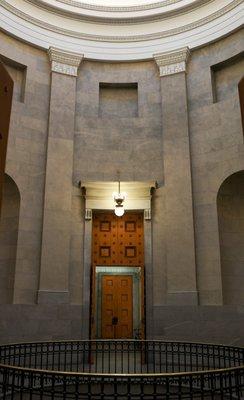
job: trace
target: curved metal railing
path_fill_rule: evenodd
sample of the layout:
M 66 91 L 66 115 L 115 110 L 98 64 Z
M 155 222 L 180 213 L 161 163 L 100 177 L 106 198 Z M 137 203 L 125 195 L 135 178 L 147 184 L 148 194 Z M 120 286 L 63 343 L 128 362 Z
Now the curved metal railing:
M 90 341 L 69 341 L 13 344 L 0 346 L 0 396 L 4 399 L 103 399 L 116 399 L 120 400 L 131 399 L 139 400 L 174 399 L 241 399 L 244 395 L 244 349 L 232 346 L 192 343 L 153 341 L 121 340 L 112 341 L 108 340 L 92 340 Z

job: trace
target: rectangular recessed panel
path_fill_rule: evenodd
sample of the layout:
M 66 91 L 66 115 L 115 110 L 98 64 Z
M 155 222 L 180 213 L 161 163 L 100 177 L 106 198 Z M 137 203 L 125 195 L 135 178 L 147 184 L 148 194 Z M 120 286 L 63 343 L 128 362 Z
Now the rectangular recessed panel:
M 136 230 L 136 222 L 134 221 L 126 221 L 125 224 L 125 231 L 128 232 L 135 232 Z
M 99 116 L 109 118 L 123 118 L 138 117 L 138 92 L 137 83 L 99 83 Z
M 107 286 L 113 286 L 113 280 L 107 280 L 106 283 Z
M 121 297 L 121 301 L 123 302 L 127 302 L 128 300 L 128 295 L 126 294 L 122 294 Z
M 108 302 L 112 302 L 113 300 L 113 295 L 111 294 L 107 294 L 106 297 L 106 301 Z
M 128 310 L 126 309 L 122 309 L 121 314 L 123 318 L 127 318 L 128 316 Z
M 100 246 L 100 257 L 110 257 L 110 247 L 106 246 Z
M 125 249 L 125 256 L 130 258 L 131 257 L 136 257 L 136 247 L 134 246 L 126 246 Z
M 126 279 L 122 279 L 121 282 L 121 286 L 125 287 L 128 286 L 128 280 Z
M 111 229 L 111 225 L 110 221 L 100 221 L 100 231 L 105 232 L 109 232 Z
M 128 336 L 128 325 L 123 324 L 122 326 L 121 324 L 121 330 L 122 336 L 121 334 L 122 338 L 127 338 Z

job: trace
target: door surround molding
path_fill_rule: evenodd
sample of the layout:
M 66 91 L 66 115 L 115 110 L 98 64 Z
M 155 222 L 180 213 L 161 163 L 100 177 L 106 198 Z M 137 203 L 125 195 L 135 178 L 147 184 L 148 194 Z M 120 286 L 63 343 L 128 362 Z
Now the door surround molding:
M 86 182 L 79 182 L 80 187 L 82 190 L 85 200 L 85 219 L 88 220 L 92 218 L 92 210 L 113 210 L 114 206 L 113 193 L 118 191 L 118 182 L 106 182 L 88 181 Z M 157 182 L 153 181 L 147 181 L 143 182 L 135 181 L 130 182 L 120 181 L 121 191 L 126 193 L 126 198 L 124 204 L 124 210 L 144 210 L 144 219 L 151 219 L 151 198 L 153 189 L 157 188 Z
M 91 281 L 92 249 L 92 210 L 103 211 L 114 209 L 112 192 L 117 190 L 117 182 L 79 182 L 85 201 L 86 216 L 88 214 L 89 218 L 85 218 L 84 229 L 84 247 L 83 258 L 84 262 L 83 273 L 83 289 L 82 336 L 86 340 L 90 335 L 90 315 L 91 305 L 90 301 Z M 152 190 L 157 188 L 157 184 L 154 180 L 149 182 L 121 182 L 121 187 L 128 195 L 127 199 L 131 198 L 130 204 L 125 205 L 125 211 L 144 211 L 144 258 L 145 278 L 146 296 L 145 300 L 146 304 L 145 314 L 146 322 L 145 330 L 148 339 L 153 337 L 153 281 L 152 246 L 151 200 Z

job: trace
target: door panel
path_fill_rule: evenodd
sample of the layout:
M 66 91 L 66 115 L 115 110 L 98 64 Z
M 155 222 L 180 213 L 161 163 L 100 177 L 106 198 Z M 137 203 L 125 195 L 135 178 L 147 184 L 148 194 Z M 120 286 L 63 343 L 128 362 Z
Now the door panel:
M 133 330 L 133 313 L 132 290 L 133 289 L 132 276 L 104 275 L 102 278 L 102 339 L 132 338 Z
M 93 242 L 92 259 L 94 265 L 125 265 L 138 266 L 143 265 L 144 261 L 143 225 L 143 218 L 142 213 L 135 213 L 127 212 L 121 217 L 117 217 L 114 213 L 108 212 L 106 213 L 98 213 L 94 215 L 93 224 Z
M 101 278 L 101 287 L 96 285 L 96 266 L 122 266 L 141 267 L 142 272 L 144 269 L 144 255 L 143 212 L 127 212 L 121 217 L 117 217 L 111 210 L 102 212 L 94 212 L 93 219 L 92 254 L 93 273 L 92 278 L 93 282 L 92 293 L 91 322 L 91 337 L 113 338 L 133 338 L 133 279 L 132 275 L 103 275 Z M 144 286 L 142 273 L 141 290 L 141 306 L 141 335 L 144 336 Z M 113 318 L 118 317 L 118 324 Z M 138 323 L 134 328 L 138 330 Z
M 132 338 L 133 329 L 132 316 L 133 305 L 132 302 L 132 276 L 117 276 L 117 285 L 118 307 L 117 314 L 118 318 L 117 333 L 117 338 Z
M 103 276 L 102 283 L 102 338 L 110 339 L 114 338 L 114 326 L 112 323 L 113 318 L 117 312 L 117 307 L 116 288 L 117 286 L 116 277 L 112 276 Z

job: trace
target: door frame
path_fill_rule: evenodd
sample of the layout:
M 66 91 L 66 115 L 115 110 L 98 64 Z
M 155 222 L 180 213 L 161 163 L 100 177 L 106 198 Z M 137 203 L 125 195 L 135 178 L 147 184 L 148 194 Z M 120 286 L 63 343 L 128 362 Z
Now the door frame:
M 133 286 L 133 290 L 132 294 L 133 298 L 133 338 L 145 338 L 145 332 L 144 301 L 144 268 L 140 266 L 108 266 L 94 265 L 92 269 L 92 279 L 93 285 L 91 304 L 92 302 L 91 313 L 91 339 L 101 338 L 102 303 L 102 277 L 106 275 L 118 276 L 127 275 L 132 276 Z
M 92 299 L 94 299 L 94 293 L 93 293 L 95 286 L 93 283 L 94 276 L 92 262 L 92 213 L 90 213 L 88 219 L 85 219 L 84 228 L 83 256 L 84 264 L 83 270 L 82 301 L 82 316 L 81 337 L 84 339 L 95 337 L 95 332 L 91 331 L 92 322 L 94 322 L 94 311 Z M 131 211 L 144 211 L 144 265 L 142 274 L 144 281 L 144 294 L 143 309 L 144 321 L 143 319 L 144 327 L 144 336 L 148 339 L 153 338 L 153 273 L 152 250 L 152 221 L 147 216 L 146 210 L 138 208 Z M 96 209 L 99 211 L 108 211 L 106 210 Z

